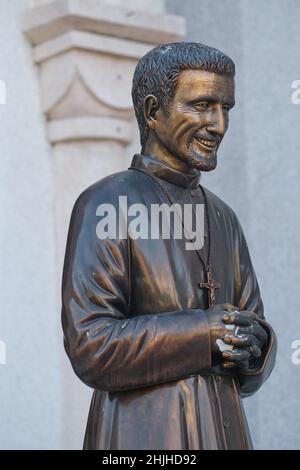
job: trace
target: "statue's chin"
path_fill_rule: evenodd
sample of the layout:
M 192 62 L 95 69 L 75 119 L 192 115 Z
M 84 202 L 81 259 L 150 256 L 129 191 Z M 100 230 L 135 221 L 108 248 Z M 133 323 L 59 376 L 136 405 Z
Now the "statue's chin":
M 196 153 L 192 152 L 186 155 L 186 156 L 189 163 L 193 168 L 206 172 L 211 171 L 215 169 L 217 165 L 217 155 L 215 152 L 214 154 L 210 156 L 203 155 Z

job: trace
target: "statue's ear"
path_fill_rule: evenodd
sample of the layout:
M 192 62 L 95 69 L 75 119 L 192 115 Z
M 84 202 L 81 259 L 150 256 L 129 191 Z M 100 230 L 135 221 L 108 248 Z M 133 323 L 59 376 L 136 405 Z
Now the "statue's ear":
M 156 122 L 156 112 L 158 111 L 159 107 L 158 101 L 156 97 L 154 95 L 150 94 L 145 97 L 144 102 L 144 115 L 145 119 L 147 122 L 149 127 L 152 128 L 153 126 Z

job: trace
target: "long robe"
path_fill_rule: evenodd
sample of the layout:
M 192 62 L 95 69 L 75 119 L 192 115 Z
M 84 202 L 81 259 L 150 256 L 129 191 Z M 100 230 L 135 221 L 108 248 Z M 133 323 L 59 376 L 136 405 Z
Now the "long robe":
M 247 373 L 222 369 L 221 360 L 212 360 L 208 318 L 208 290 L 200 288 L 198 283 L 207 281 L 203 267 L 195 250 L 186 250 L 186 238 L 154 239 L 114 238 L 100 239 L 97 233 L 97 207 L 105 202 L 119 208 L 119 196 L 127 196 L 128 207 L 139 202 L 148 208 L 150 228 L 151 204 L 171 203 L 167 195 L 181 205 L 203 203 L 198 171 L 184 174 L 150 156 L 136 154 L 128 170 L 106 177 L 83 192 L 75 203 L 71 218 L 65 258 L 62 289 L 62 318 L 65 348 L 75 372 L 83 382 L 94 389 L 84 441 L 84 449 L 165 449 L 249 449 L 252 445 L 241 399 L 254 393 L 268 377 L 274 365 L 276 350 L 276 337 L 270 325 L 265 321 L 259 288 L 243 232 L 235 213 L 217 196 L 205 189 L 209 213 L 212 267 L 214 279 L 221 285 L 216 291 L 216 304 L 231 303 L 241 310 L 253 310 L 269 335 L 262 356 Z M 207 254 L 208 232 L 201 252 L 204 259 Z

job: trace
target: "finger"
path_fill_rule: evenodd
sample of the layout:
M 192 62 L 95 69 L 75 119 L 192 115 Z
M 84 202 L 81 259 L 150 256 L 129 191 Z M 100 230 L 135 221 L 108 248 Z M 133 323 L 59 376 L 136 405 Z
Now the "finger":
M 222 355 L 225 360 L 227 360 L 231 362 L 242 363 L 245 361 L 249 360 L 250 354 L 250 353 L 248 350 L 244 349 L 237 349 L 235 350 L 222 352 Z
M 232 314 L 236 314 L 236 317 L 240 319 L 240 320 L 242 323 L 244 318 L 254 321 L 258 318 L 256 313 L 250 310 L 243 310 L 239 311 L 238 309 L 235 310 L 229 309 L 229 315 L 224 315 L 227 317 L 229 317 L 229 321 Z M 245 319 L 245 324 L 248 324 L 246 320 Z
M 240 328 L 239 333 L 240 334 L 250 334 L 255 336 L 259 341 L 263 343 L 267 338 L 267 334 L 263 327 L 258 323 L 256 322 L 255 321 L 252 325 Z
M 254 334 L 260 341 L 264 342 L 266 341 L 268 337 L 267 333 L 263 327 L 257 322 L 255 322 L 254 327 Z
M 230 335 L 225 335 L 222 339 L 225 344 L 227 344 L 231 345 L 236 348 L 245 348 L 250 352 L 251 356 L 256 358 L 261 357 L 262 353 L 261 349 L 258 344 L 258 341 L 256 337 L 251 335 L 243 335 L 243 337 L 241 337 Z
M 244 348 L 252 346 L 257 345 L 257 340 L 255 336 L 251 335 L 245 335 L 247 334 L 240 335 L 234 336 L 236 335 L 230 335 L 226 334 L 222 339 L 225 344 L 233 345 L 234 347 L 239 348 Z
M 256 358 L 261 357 L 262 353 L 262 352 L 258 345 L 254 345 L 250 347 L 249 348 L 249 352 L 250 352 L 252 356 Z
M 239 369 L 237 370 L 244 371 L 245 371 L 249 369 L 249 360 L 246 360 L 239 364 L 237 368 Z
M 224 310 L 230 312 L 238 311 L 238 308 L 233 305 L 229 303 L 226 303 L 224 306 Z
M 245 316 L 250 319 L 255 320 L 257 320 L 258 317 L 256 313 L 250 310 L 241 310 L 239 311 L 241 315 Z
M 235 312 L 233 313 L 225 314 L 223 317 L 223 321 L 228 324 L 234 324 L 240 326 L 250 326 L 253 322 L 253 320 L 245 315 L 243 315 L 239 312 Z
M 224 361 L 226 362 L 222 363 L 222 367 L 226 369 L 229 369 L 237 367 L 237 364 L 233 362 L 228 361 Z

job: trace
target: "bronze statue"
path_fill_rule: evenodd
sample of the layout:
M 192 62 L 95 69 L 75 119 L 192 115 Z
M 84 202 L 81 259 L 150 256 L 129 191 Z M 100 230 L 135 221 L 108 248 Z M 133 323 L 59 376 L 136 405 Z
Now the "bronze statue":
M 73 209 L 66 250 L 62 290 L 63 296 L 62 319 L 66 351 L 76 374 L 86 384 L 94 389 L 84 443 L 84 449 L 248 449 L 252 446 L 241 399 L 255 393 L 271 373 L 276 357 L 276 337 L 270 325 L 265 321 L 259 288 L 242 229 L 234 212 L 219 198 L 199 183 L 201 171 L 210 171 L 216 168 L 218 148 L 228 126 L 230 108 L 234 107 L 234 79 L 235 67 L 233 61 L 219 50 L 198 43 L 172 43 L 157 47 L 146 54 L 138 63 L 133 79 L 132 96 L 141 136 L 141 153 L 135 155 L 129 169 L 102 179 L 80 195 Z M 185 239 L 178 237 L 152 237 L 141 225 L 136 232 L 128 230 L 128 221 L 120 208 L 120 197 L 151 224 L 152 206 L 175 205 L 177 211 L 189 206 L 194 213 L 199 205 L 204 207 L 204 245 L 188 250 Z M 109 223 L 107 215 L 110 206 L 119 210 L 119 230 L 107 229 L 107 237 L 102 236 Z

